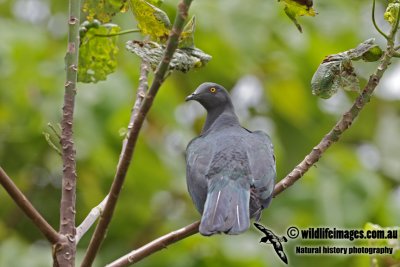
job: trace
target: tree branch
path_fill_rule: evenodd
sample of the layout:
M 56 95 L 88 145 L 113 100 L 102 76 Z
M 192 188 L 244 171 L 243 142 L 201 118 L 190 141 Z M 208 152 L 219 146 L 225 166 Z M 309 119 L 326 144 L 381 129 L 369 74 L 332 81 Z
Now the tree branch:
M 311 152 L 284 178 L 280 182 L 276 184 L 273 194 L 274 197 L 290 186 L 303 176 L 309 169 L 312 166 L 319 160 L 324 152 L 334 143 L 338 141 L 344 131 L 345 131 L 351 126 L 353 122 L 365 105 L 369 102 L 372 95 L 379 82 L 390 63 L 391 60 L 395 52 L 394 47 L 395 37 L 398 27 L 400 12 L 396 21 L 396 23 L 392 26 L 392 30 L 387 38 L 387 48 L 375 72 L 370 77 L 368 82 L 359 96 L 355 101 L 352 107 L 348 111 L 344 113 L 340 119 L 325 137 L 321 140 L 319 144 L 313 148 Z
M 56 244 L 53 249 L 54 262 L 54 266 L 74 266 L 76 250 L 75 239 L 76 230 L 75 227 L 75 222 L 76 184 L 76 172 L 75 151 L 73 139 L 73 118 L 75 102 L 78 63 L 79 47 L 80 2 L 81 0 L 69 0 L 69 14 L 68 25 L 69 29 L 68 36 L 68 44 L 66 56 L 66 77 L 63 112 L 61 125 L 62 129 L 61 138 L 63 167 L 62 188 L 62 192 L 60 210 L 60 234 L 66 237 L 66 242 Z
M 78 244 L 80 240 L 86 232 L 87 232 L 97 219 L 102 213 L 104 209 L 106 203 L 108 199 L 108 195 L 95 207 L 94 207 L 83 221 L 77 228 L 76 231 L 75 241 L 76 245 Z
M 139 109 L 148 89 L 148 79 L 149 67 L 146 62 L 141 62 L 140 72 L 139 83 L 137 90 L 135 103 L 134 104 L 131 113 L 130 121 L 128 125 L 128 130 L 125 138 L 123 142 L 118 165 L 119 165 L 122 159 L 125 152 L 128 136 L 129 136 Z M 76 242 L 77 244 L 82 237 L 90 228 L 98 218 L 102 214 L 109 196 L 108 194 L 96 207 L 91 210 L 91 211 L 77 229 L 76 238 Z
M 299 179 L 320 159 L 322 155 L 331 145 L 339 140 L 343 132 L 347 130 L 364 107 L 370 100 L 372 94 L 390 63 L 391 59 L 395 53 L 394 43 L 400 17 L 400 13 L 387 39 L 387 48 L 375 73 L 371 75 L 367 84 L 360 95 L 356 100 L 351 108 L 346 112 L 342 116 L 328 134 L 312 150 L 288 175 L 275 185 L 273 193 L 273 197 L 275 197 L 292 185 Z M 109 267 L 121 267 L 133 264 L 166 247 L 183 239 L 197 233 L 200 222 L 197 221 L 189 225 L 178 230 L 165 235 L 135 250 L 107 265 Z
M 0 182 L 9 195 L 25 214 L 25 215 L 29 217 L 36 226 L 38 228 L 51 244 L 55 244 L 61 240 L 61 236 L 56 232 L 52 226 L 48 224 L 48 223 L 35 208 L 31 203 L 19 189 L 0 166 Z
M 115 207 L 131 161 L 137 139 L 145 118 L 149 110 L 158 91 L 164 80 L 165 75 L 168 69 L 170 61 L 177 47 L 178 47 L 179 37 L 182 31 L 187 15 L 192 0 L 182 0 L 178 5 L 178 10 L 172 30 L 168 39 L 162 60 L 157 68 L 153 82 L 141 105 L 126 144 L 125 151 L 118 165 L 117 171 L 109 193 L 109 199 L 106 204 L 106 206 L 93 235 L 81 266 L 84 267 L 91 266 L 103 240 L 114 211 Z
M 135 250 L 111 263 L 106 266 L 109 267 L 118 267 L 127 266 L 135 263 L 160 250 L 167 247 L 168 245 L 172 244 L 192 235 L 197 233 L 200 222 L 198 221 L 189 225 L 177 230 L 163 236 Z

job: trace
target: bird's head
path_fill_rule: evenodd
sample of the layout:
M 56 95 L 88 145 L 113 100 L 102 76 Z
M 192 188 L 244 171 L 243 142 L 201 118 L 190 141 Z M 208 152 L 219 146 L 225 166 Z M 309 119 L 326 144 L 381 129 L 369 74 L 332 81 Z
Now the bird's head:
M 206 110 L 211 110 L 215 108 L 223 107 L 232 106 L 229 94 L 226 89 L 222 86 L 215 83 L 207 82 L 202 84 L 190 95 L 186 99 L 186 101 L 195 100 L 199 102 Z

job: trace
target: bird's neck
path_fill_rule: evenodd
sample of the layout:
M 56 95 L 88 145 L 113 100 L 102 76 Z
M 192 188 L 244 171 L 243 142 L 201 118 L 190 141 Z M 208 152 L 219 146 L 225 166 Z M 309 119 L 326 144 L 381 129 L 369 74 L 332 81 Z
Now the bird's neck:
M 234 111 L 233 105 L 231 103 L 228 105 L 217 107 L 212 108 L 207 110 L 207 115 L 205 123 L 202 130 L 202 134 L 204 134 L 211 131 L 218 130 L 223 128 L 228 127 L 239 125 L 240 127 L 238 119 Z

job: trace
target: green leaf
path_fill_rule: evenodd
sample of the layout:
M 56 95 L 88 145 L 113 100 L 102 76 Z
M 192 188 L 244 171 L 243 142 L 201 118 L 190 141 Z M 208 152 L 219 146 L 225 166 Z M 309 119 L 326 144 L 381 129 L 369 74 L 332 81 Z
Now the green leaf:
M 347 51 L 332 55 L 326 57 L 320 65 L 314 74 L 311 81 L 312 92 L 313 94 L 322 98 L 329 98 L 338 91 L 339 88 L 349 91 L 360 91 L 359 81 L 352 64 L 352 60 L 357 60 L 362 59 L 365 61 L 377 61 L 381 57 L 383 53 L 379 46 L 374 43 L 375 39 L 371 38 L 361 43 L 355 48 L 347 50 Z
M 394 25 L 398 16 L 400 8 L 400 3 L 399 3 L 396 1 L 393 2 L 388 4 L 388 6 L 384 14 L 384 19 L 390 23 L 392 25 Z
M 313 2 L 312 0 L 282 0 L 284 4 L 285 5 L 284 10 L 286 14 L 294 23 L 299 31 L 302 32 L 302 28 L 300 24 L 298 23 L 297 18 L 297 17 L 306 15 L 309 16 L 315 16 L 316 14 L 315 10 L 312 8 Z
M 193 48 L 194 46 L 194 35 L 196 24 L 196 20 L 195 16 L 193 16 L 190 21 L 186 24 L 181 34 L 179 44 L 179 48 Z
M 152 40 L 163 43 L 167 40 L 170 31 L 172 26 L 170 21 L 166 13 L 157 7 L 144 0 L 130 0 L 131 9 L 138 23 L 138 27 L 141 31 L 143 35 L 149 35 Z
M 339 54 L 326 57 L 320 65 L 317 70 L 314 74 L 311 81 L 312 93 L 315 95 L 325 99 L 329 98 L 338 91 L 339 88 L 349 91 L 360 91 L 359 82 L 358 78 L 355 72 L 354 68 L 350 59 L 342 53 L 343 54 Z
M 82 10 L 86 15 L 86 19 L 90 21 L 96 19 L 104 23 L 110 22 L 112 18 L 116 13 L 121 12 L 126 12 L 128 5 L 127 0 L 113 0 L 103 1 L 89 0 L 85 0 L 82 6 Z
M 373 62 L 377 61 L 382 57 L 383 53 L 382 49 L 377 45 L 373 47 L 372 47 L 366 52 L 362 55 L 362 59 L 367 62 Z
M 171 61 L 169 66 L 169 70 L 177 70 L 185 73 L 192 69 L 197 68 L 203 67 L 210 59 L 211 61 L 211 56 L 196 48 L 181 48 L 176 50 Z M 151 68 L 155 70 L 161 61 L 165 47 L 155 42 L 147 41 L 149 42 L 131 41 L 127 41 L 126 47 L 129 51 L 135 54 L 150 64 Z
M 375 44 L 375 38 L 371 38 L 367 40 L 358 45 L 356 48 L 348 50 L 340 54 L 345 54 L 352 60 L 357 60 L 367 58 L 371 59 L 368 61 L 375 61 L 379 59 L 382 55 L 383 53 L 379 46 Z M 379 57 L 375 60 L 371 60 L 375 57 Z
M 86 83 L 95 83 L 102 80 L 106 80 L 107 75 L 114 72 L 117 64 L 116 59 L 118 48 L 116 44 L 118 36 L 104 37 L 100 37 L 95 35 L 101 35 L 114 34 L 120 32 L 120 26 L 113 24 L 104 24 L 97 27 L 89 28 L 82 39 L 79 54 L 78 81 Z

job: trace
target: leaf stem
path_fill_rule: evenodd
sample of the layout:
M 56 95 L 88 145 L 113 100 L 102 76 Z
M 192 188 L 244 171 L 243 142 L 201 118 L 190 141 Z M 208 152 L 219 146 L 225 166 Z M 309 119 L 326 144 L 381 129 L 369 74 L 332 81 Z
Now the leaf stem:
M 388 40 L 389 36 L 384 33 L 379 27 L 376 22 L 375 17 L 375 0 L 373 0 L 372 11 L 372 21 L 375 28 L 384 38 Z
M 135 33 L 140 32 L 140 29 L 129 29 L 131 30 L 126 30 L 118 32 L 118 33 L 102 34 L 96 34 L 93 36 L 100 37 L 111 37 L 116 36 L 123 35 L 131 33 Z

